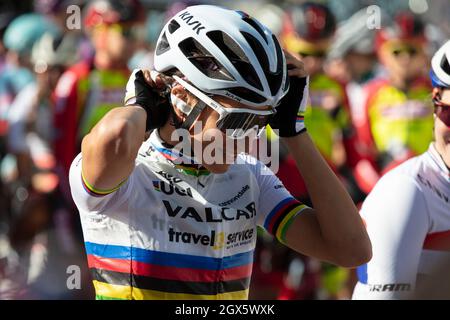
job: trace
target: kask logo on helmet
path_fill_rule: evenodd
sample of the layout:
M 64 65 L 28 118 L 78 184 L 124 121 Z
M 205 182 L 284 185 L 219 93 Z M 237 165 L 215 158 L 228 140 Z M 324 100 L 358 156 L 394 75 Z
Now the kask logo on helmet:
M 195 17 L 187 11 L 184 12 L 179 15 L 179 16 L 187 25 L 192 26 L 193 26 L 192 29 L 199 35 L 201 30 L 205 29 L 205 27 L 198 21 L 190 21 Z

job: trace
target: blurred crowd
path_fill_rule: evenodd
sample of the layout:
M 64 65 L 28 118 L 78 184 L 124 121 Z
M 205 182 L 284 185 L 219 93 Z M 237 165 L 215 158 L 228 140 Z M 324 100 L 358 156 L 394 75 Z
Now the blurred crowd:
M 78 214 L 70 195 L 68 173 L 71 162 L 79 151 L 83 136 L 111 109 L 122 106 L 126 83 L 133 68 L 151 68 L 154 45 L 166 20 L 190 4 L 213 3 L 245 11 L 267 25 L 279 38 L 285 49 L 301 56 L 310 77 L 310 97 L 305 120 L 308 131 L 324 157 L 340 178 L 358 206 L 383 174 L 408 159 L 426 151 L 432 139 L 433 113 L 428 76 L 430 55 L 450 37 L 450 7 L 447 1 L 426 0 L 384 1 L 203 1 L 71 0 L 2 1 L 0 5 L 0 299 L 86 299 L 94 297 L 86 260 Z M 300 255 L 283 246 L 261 230 L 259 235 L 249 299 L 348 299 L 356 281 L 354 271 L 336 267 Z M 281 147 L 281 164 L 277 174 L 295 197 L 312 205 L 293 158 Z M 68 286 L 68 267 L 73 265 L 80 267 L 80 286 L 72 290 Z

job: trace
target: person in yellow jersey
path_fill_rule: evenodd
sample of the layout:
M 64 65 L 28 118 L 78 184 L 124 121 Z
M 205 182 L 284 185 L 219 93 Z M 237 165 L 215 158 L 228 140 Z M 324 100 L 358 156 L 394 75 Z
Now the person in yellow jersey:
M 365 88 L 365 105 L 362 116 L 355 121 L 359 139 L 363 148 L 364 159 L 358 164 L 356 177 L 364 191 L 368 194 L 382 174 L 411 157 L 425 152 L 432 138 L 433 118 L 433 108 L 429 102 L 430 82 L 424 77 L 427 65 L 426 40 L 423 22 L 417 17 L 409 13 L 401 12 L 395 16 L 390 25 L 383 28 L 376 35 L 376 48 L 379 59 L 386 70 L 386 74 L 379 77 L 368 83 Z

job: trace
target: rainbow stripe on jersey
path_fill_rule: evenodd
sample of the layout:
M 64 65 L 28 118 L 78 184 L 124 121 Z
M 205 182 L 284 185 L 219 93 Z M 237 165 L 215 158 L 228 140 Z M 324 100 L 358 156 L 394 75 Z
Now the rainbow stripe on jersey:
M 88 264 L 93 276 L 93 281 L 97 299 L 217 299 L 247 299 L 253 259 L 253 251 L 245 252 L 222 258 L 218 258 L 163 252 L 132 247 L 99 244 L 87 242 L 85 244 L 88 257 Z

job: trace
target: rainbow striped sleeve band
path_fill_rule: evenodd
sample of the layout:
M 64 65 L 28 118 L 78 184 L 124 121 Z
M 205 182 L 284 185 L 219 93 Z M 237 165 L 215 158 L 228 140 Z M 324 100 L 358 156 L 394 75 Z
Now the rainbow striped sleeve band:
M 296 122 L 304 122 L 305 115 L 304 112 L 299 112 L 297 115 Z
M 102 197 L 112 193 L 118 190 L 127 180 L 127 178 L 123 181 L 116 187 L 109 190 L 103 190 L 97 189 L 88 182 L 87 181 L 82 172 L 81 177 L 83 187 L 88 194 L 95 197 Z
M 297 200 L 291 197 L 289 197 L 280 202 L 268 215 L 266 219 L 264 224 L 264 228 L 271 234 L 284 244 L 286 243 L 286 238 L 285 240 L 286 233 L 289 227 L 295 219 L 307 206 L 301 203 Z

